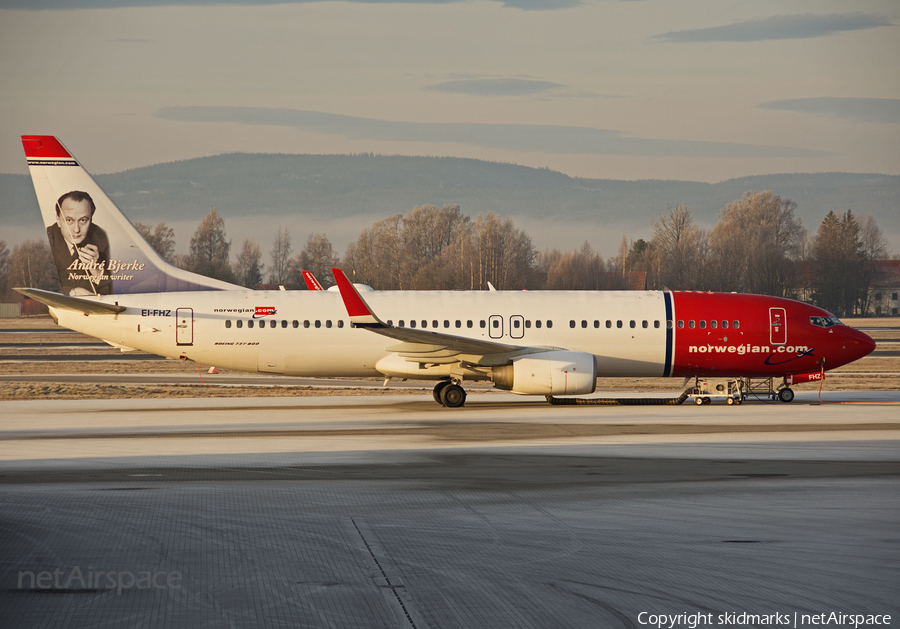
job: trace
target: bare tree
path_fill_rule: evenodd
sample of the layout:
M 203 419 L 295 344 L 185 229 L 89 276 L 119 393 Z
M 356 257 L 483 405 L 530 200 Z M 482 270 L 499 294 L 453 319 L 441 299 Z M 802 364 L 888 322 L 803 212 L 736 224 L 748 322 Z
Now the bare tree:
M 715 270 L 710 279 L 714 289 L 726 291 L 737 291 L 782 296 L 786 292 L 792 260 L 798 259 L 801 252 L 804 232 L 800 219 L 794 217 L 795 203 L 767 191 L 746 193 L 743 198 L 730 204 L 723 209 L 717 223 L 710 234 L 711 265 Z
M 6 295 L 9 289 L 9 261 L 10 253 L 5 241 L 0 240 L 0 296 Z
M 170 228 L 163 222 L 158 223 L 155 227 L 139 222 L 133 223 L 137 230 L 158 254 L 169 263 L 173 263 L 175 258 L 175 246 L 174 229 Z
M 402 215 L 396 214 L 374 224 L 369 228 L 364 229 L 356 241 L 348 246 L 343 263 L 345 269 L 351 276 L 352 281 L 367 284 L 378 290 L 401 290 L 401 274 L 402 252 L 400 230 Z
M 290 256 L 292 249 L 291 242 L 291 238 L 287 227 L 279 226 L 276 235 L 272 250 L 270 252 L 272 263 L 269 274 L 269 282 L 277 284 L 285 284 L 288 280 L 288 271 Z
M 231 243 L 226 238 L 224 220 L 214 207 L 200 223 L 190 242 L 190 252 L 186 261 L 188 270 L 209 277 L 226 281 L 233 281 L 233 273 L 230 265 L 229 258 Z
M 708 254 L 708 236 L 693 223 L 693 217 L 688 207 L 679 204 L 669 210 L 668 214 L 660 216 L 658 220 L 650 221 L 655 233 L 650 244 L 652 259 L 651 276 L 658 287 L 667 287 L 673 289 L 702 289 L 703 285 L 706 261 Z
M 488 282 L 500 289 L 515 290 L 527 288 L 532 281 L 536 255 L 531 238 L 515 226 L 510 218 L 500 219 L 495 213 L 489 213 L 459 227 L 452 245 L 445 250 L 448 260 L 447 268 L 453 272 L 454 288 L 474 290 L 484 288 Z
M 259 244 L 252 238 L 243 240 L 241 249 L 234 266 L 237 283 L 248 288 L 252 288 L 262 282 L 263 272 L 263 265 L 261 262 L 261 252 Z
M 292 284 L 302 285 L 304 281 L 301 271 L 307 270 L 313 273 L 322 285 L 326 287 L 334 283 L 331 268 L 338 264 L 339 258 L 334 251 L 332 244 L 324 233 L 309 234 L 308 240 L 301 251 L 290 260 L 288 275 Z
M 14 247 L 10 258 L 8 275 L 10 287 L 22 287 L 37 288 L 54 291 L 58 291 L 60 286 L 57 271 L 53 262 L 53 257 L 48 242 L 43 239 L 25 241 Z
M 415 208 L 404 216 L 401 223 L 401 238 L 404 255 L 401 271 L 401 286 L 411 288 L 431 288 L 447 283 L 449 272 L 445 267 L 444 252 L 453 242 L 457 229 L 467 222 L 468 218 L 462 216 L 459 205 L 439 207 L 427 205 Z
M 562 254 L 548 269 L 545 288 L 551 290 L 598 290 L 606 287 L 607 274 L 603 259 L 600 254 L 592 250 L 589 244 L 585 242 L 580 249 Z
M 859 313 L 864 314 L 869 311 L 869 290 L 880 278 L 880 268 L 876 262 L 888 258 L 888 243 L 880 228 L 877 224 L 871 212 L 861 225 L 859 234 L 864 261 L 861 276 Z

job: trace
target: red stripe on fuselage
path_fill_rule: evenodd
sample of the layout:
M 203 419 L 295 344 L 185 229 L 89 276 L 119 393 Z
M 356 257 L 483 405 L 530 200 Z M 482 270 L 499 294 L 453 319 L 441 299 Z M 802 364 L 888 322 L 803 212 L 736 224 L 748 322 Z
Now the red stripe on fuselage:
M 874 343 L 864 334 L 842 325 L 825 329 L 810 324 L 810 316 L 829 317 L 826 311 L 811 305 L 782 298 L 754 295 L 690 292 L 672 292 L 675 328 L 673 376 L 742 376 L 765 377 L 814 372 L 821 369 L 821 360 L 825 358 L 825 369 L 832 369 L 867 355 L 874 349 Z M 773 339 L 770 308 L 785 308 L 787 329 L 780 328 Z

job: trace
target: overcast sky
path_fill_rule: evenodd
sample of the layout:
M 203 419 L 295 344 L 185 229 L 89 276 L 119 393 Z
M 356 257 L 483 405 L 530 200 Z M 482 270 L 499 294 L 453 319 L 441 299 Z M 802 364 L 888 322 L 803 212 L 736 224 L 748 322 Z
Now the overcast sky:
M 20 134 L 56 134 L 92 173 L 106 173 L 154 163 L 226 152 L 359 153 L 462 156 L 546 167 L 579 177 L 716 181 L 753 174 L 837 171 L 900 174 L 900 3 L 852 0 L 767 1 L 672 0 L 464 0 L 335 2 L 203 0 L 0 0 L 0 172 L 27 173 L 19 138 Z

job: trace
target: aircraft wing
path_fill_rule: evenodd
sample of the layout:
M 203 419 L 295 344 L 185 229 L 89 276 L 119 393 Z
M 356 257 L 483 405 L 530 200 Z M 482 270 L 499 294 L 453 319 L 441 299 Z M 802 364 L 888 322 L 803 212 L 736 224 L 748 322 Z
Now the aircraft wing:
M 48 306 L 84 313 L 85 315 L 116 314 L 127 310 L 123 306 L 69 296 L 58 293 L 32 288 L 13 288 L 18 292 Z
M 393 326 L 382 321 L 372 310 L 341 269 L 333 268 L 332 271 L 352 324 L 356 327 L 365 329 L 402 342 L 397 346 L 386 347 L 387 351 L 395 352 L 405 358 L 421 362 L 436 363 L 448 363 L 464 361 L 482 365 L 505 363 L 510 357 L 543 351 L 547 349 L 530 346 L 522 346 L 469 338 L 433 331 Z

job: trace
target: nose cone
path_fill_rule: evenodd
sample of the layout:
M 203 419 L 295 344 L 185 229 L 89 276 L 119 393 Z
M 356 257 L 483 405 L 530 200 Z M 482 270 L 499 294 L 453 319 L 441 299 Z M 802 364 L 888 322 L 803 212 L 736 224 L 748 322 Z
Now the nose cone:
M 876 348 L 876 344 L 874 340 L 866 334 L 858 330 L 851 328 L 847 328 L 844 333 L 845 339 L 845 348 L 849 354 L 848 359 L 848 363 L 864 357 L 873 352 Z

